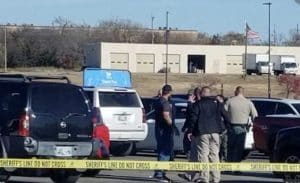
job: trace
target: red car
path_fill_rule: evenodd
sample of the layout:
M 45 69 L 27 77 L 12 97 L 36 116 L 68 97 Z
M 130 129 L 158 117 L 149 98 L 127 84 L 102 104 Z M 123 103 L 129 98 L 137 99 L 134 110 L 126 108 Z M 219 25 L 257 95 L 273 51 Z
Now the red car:
M 253 127 L 254 138 L 255 144 L 255 148 L 260 151 L 268 155 L 271 155 L 274 148 L 274 145 L 276 137 L 278 131 L 284 128 L 299 126 L 300 126 L 300 118 L 296 116 L 268 116 L 266 117 L 258 117 L 254 120 Z

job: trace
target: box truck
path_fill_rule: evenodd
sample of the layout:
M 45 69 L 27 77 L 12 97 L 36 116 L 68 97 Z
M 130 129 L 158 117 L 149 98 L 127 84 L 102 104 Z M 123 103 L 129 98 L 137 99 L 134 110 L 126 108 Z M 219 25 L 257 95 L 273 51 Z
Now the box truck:
M 293 75 L 297 74 L 298 70 L 298 65 L 295 56 L 289 55 L 272 55 L 271 58 L 271 60 L 274 66 L 274 73 L 275 75 L 284 74 L 293 74 Z
M 268 74 L 269 70 L 269 68 L 270 66 L 270 71 L 272 75 L 273 71 L 273 65 L 271 62 L 269 66 L 269 64 L 269 56 L 266 54 L 247 54 L 247 59 L 245 63 L 245 69 L 247 74 L 250 75 L 253 73 L 257 74 L 258 75 L 264 74 Z M 245 61 L 245 54 L 243 54 L 243 58 Z

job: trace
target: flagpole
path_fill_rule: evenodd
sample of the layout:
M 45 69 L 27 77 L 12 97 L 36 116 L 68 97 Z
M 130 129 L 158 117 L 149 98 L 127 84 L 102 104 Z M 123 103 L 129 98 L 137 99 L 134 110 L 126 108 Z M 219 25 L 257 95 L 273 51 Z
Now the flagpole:
M 245 20 L 245 47 L 244 62 L 244 79 L 246 79 L 247 73 L 247 66 L 246 68 L 247 60 L 247 56 L 248 42 L 248 32 L 247 27 L 247 23 Z

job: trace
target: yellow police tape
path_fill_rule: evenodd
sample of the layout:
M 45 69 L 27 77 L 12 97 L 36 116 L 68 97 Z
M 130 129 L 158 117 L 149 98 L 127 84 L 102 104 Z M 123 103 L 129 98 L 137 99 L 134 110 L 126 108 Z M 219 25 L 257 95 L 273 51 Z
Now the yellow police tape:
M 226 171 L 253 171 L 257 172 L 266 171 L 293 172 L 300 172 L 300 164 L 273 163 L 246 162 L 240 163 L 202 163 L 180 162 L 169 162 L 147 161 L 137 161 L 115 160 L 88 160 L 52 159 L 0 159 L 0 167 L 7 168 L 35 168 L 58 169 L 105 169 L 132 170 L 158 170 L 181 171 L 205 171 L 209 170 Z

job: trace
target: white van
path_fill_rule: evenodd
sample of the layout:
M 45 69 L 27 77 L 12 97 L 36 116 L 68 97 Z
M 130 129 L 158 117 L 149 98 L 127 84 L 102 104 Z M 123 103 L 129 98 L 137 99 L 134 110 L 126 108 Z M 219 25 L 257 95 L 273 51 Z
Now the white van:
M 94 107 L 99 107 L 101 112 L 102 117 L 104 124 L 108 127 L 110 132 L 111 148 L 111 153 L 114 155 L 119 155 L 124 156 L 130 154 L 135 143 L 135 142 L 144 141 L 148 134 L 148 127 L 146 121 L 146 117 L 144 112 L 144 108 L 141 100 L 139 96 L 135 90 L 129 87 L 109 87 L 106 82 L 106 86 L 84 86 L 84 90 L 92 102 Z

